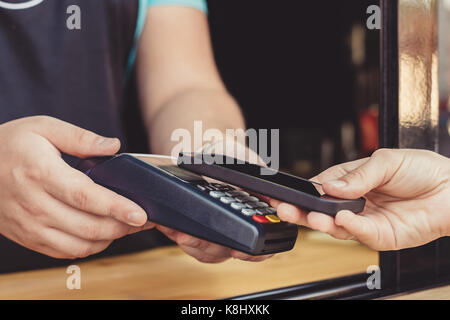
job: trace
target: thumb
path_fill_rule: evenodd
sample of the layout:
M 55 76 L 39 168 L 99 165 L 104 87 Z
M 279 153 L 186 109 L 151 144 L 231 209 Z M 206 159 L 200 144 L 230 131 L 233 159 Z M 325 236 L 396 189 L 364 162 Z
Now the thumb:
M 361 197 L 385 183 L 388 179 L 392 164 L 390 162 L 386 161 L 379 157 L 372 157 L 359 167 L 351 171 L 337 180 L 328 181 L 323 183 L 323 191 L 330 196 L 347 199 L 356 199 Z
M 112 155 L 118 152 L 120 148 L 120 140 L 116 138 L 107 138 L 96 134 L 92 132 L 73 125 L 55 118 L 43 116 L 45 117 L 36 117 L 33 122 L 34 132 L 41 135 L 53 144 L 59 151 L 81 158 L 93 156 L 97 156 Z

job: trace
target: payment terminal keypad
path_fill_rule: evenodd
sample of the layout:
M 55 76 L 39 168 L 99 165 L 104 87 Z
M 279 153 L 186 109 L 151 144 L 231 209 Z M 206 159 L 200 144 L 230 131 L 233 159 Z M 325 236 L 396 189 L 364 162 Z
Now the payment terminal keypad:
M 248 217 L 252 217 L 255 222 L 262 223 L 277 223 L 281 222 L 276 214 L 276 210 L 266 203 L 244 191 L 235 189 L 235 188 L 225 184 L 213 183 L 205 183 L 207 182 L 196 185 L 199 189 L 209 194 L 209 196 L 224 204 L 229 206 L 238 213 Z

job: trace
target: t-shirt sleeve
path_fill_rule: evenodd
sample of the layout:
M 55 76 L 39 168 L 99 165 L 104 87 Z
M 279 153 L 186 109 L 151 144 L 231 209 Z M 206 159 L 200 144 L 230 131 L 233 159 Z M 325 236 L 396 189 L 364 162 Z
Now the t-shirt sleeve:
M 147 0 L 147 5 L 148 7 L 152 6 L 161 5 L 178 5 L 191 7 L 202 11 L 206 13 L 207 13 L 207 7 L 206 0 Z
M 146 9 L 151 6 L 164 5 L 177 5 L 191 7 L 199 10 L 208 14 L 208 10 L 206 0 L 139 0 L 139 8 L 136 25 L 135 36 L 135 43 L 132 49 L 131 49 L 128 61 L 126 74 L 128 79 L 128 75 L 130 74 L 135 62 L 136 54 L 136 45 L 139 38 L 142 32 L 145 22 L 147 13 Z

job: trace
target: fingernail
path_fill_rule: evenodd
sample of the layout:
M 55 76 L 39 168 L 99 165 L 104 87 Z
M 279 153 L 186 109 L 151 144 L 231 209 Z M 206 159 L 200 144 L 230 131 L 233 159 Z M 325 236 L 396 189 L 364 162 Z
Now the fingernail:
M 289 208 L 282 204 L 278 208 L 278 216 L 284 221 L 293 223 L 298 220 L 298 214 L 294 212 Z
M 147 218 L 146 215 L 140 212 L 132 212 L 128 214 L 127 218 L 128 224 L 132 225 L 133 226 L 142 226 L 145 222 Z
M 326 182 L 328 184 L 336 188 L 344 188 L 348 185 L 347 184 L 345 181 L 341 180 L 334 180 Z
M 278 215 L 281 219 L 283 221 L 287 222 L 291 222 L 291 223 L 295 221 L 297 217 L 296 215 L 290 212 L 286 211 L 287 212 L 279 212 Z
M 97 144 L 98 146 L 104 148 L 108 148 L 114 146 L 116 146 L 118 142 L 118 139 L 114 138 L 108 138 L 100 137 L 99 139 L 98 137 Z

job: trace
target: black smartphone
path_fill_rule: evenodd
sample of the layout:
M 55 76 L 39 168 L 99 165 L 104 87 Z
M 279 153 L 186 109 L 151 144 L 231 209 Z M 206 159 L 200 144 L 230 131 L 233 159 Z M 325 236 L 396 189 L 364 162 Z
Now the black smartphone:
M 308 180 L 275 170 L 221 155 L 194 153 L 180 153 L 178 160 L 178 166 L 192 172 L 225 182 L 253 192 L 257 193 L 295 205 L 307 211 L 314 211 L 323 213 L 334 216 L 341 210 L 349 210 L 355 213 L 359 213 L 363 211 L 365 206 L 365 198 L 353 199 L 340 199 L 321 194 L 316 187 L 321 185 Z

